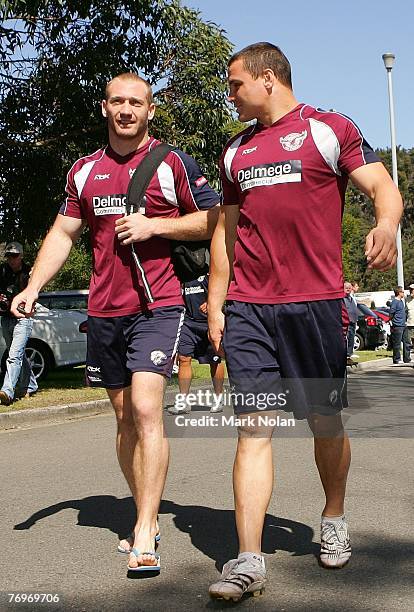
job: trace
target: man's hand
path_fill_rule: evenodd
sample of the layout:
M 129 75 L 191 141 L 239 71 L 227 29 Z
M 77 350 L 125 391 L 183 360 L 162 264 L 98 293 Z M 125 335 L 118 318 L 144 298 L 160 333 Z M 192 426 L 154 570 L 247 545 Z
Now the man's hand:
M 16 318 L 27 318 L 33 316 L 35 312 L 35 303 L 38 297 L 38 292 L 28 287 L 13 298 L 10 311 Z M 25 315 L 17 309 L 19 305 L 24 306 Z
M 365 256 L 366 254 L 369 269 L 376 269 L 381 271 L 385 271 L 395 266 L 397 257 L 396 240 L 396 233 L 394 229 L 390 229 L 389 227 L 378 226 L 369 232 L 366 238 L 365 249 Z
M 200 305 L 199 309 L 203 314 L 207 315 L 207 302 L 205 302 Z
M 225 318 L 223 312 L 219 311 L 218 313 L 213 313 L 209 312 L 208 317 L 208 333 L 209 339 L 216 353 L 222 357 L 224 357 L 224 350 L 222 345 L 223 331 L 224 333 Z
M 136 242 L 141 242 L 147 240 L 155 235 L 155 229 L 156 219 L 149 218 L 139 213 L 134 213 L 132 214 L 117 220 L 115 224 L 115 232 L 122 245 L 127 245 Z

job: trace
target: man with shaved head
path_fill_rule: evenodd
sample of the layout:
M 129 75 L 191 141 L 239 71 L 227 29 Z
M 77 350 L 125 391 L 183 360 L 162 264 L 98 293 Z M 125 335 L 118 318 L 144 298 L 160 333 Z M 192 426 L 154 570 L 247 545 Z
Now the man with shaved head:
M 163 428 L 162 409 L 165 386 L 171 373 L 184 315 L 184 308 L 180 282 L 173 270 L 170 240 L 196 240 L 209 238 L 216 224 L 218 196 L 209 186 L 198 165 L 193 159 L 178 149 L 169 152 L 150 181 L 145 197 L 145 213 L 126 214 L 126 196 L 129 182 L 137 167 L 149 152 L 160 143 L 148 134 L 148 126 L 156 111 L 149 82 L 135 74 L 125 73 L 117 76 L 108 83 L 101 107 L 108 126 L 110 144 L 76 161 L 68 173 L 65 200 L 36 260 L 28 287 L 14 299 L 13 307 L 14 316 L 24 316 L 16 310 L 20 302 L 25 304 L 26 317 L 30 315 L 39 291 L 62 267 L 85 225 L 89 225 L 93 255 L 93 266 L 88 305 L 88 342 L 86 374 L 88 386 L 105 387 L 115 412 L 117 424 L 116 448 L 119 462 L 137 506 L 137 520 L 128 536 L 118 544 L 118 551 L 128 554 L 128 569 L 132 571 L 160 570 L 159 557 L 155 550 L 159 535 L 157 514 L 167 472 L 169 449 Z

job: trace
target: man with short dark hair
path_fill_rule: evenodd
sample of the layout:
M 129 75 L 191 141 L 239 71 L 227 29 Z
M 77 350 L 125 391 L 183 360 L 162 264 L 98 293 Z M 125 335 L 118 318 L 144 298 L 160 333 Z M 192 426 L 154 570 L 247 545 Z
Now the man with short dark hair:
M 148 81 L 134 74 L 129 73 L 116 76 L 108 83 L 101 107 L 108 126 L 109 145 L 75 162 L 68 174 L 66 199 L 38 255 L 28 288 L 13 301 L 14 313 L 19 302 L 23 302 L 28 316 L 40 290 L 61 268 L 86 224 L 90 229 L 94 266 L 91 280 L 88 307 L 87 383 L 91 386 L 105 387 L 115 412 L 117 423 L 116 448 L 119 462 L 137 506 L 137 519 L 131 534 L 119 543 L 118 550 L 129 555 L 128 569 L 132 571 L 159 570 L 159 558 L 154 549 L 159 538 L 157 516 L 168 467 L 169 446 L 163 430 L 162 407 L 166 381 L 170 377 L 184 315 L 180 283 L 172 265 L 170 240 L 196 240 L 209 238 L 216 224 L 218 196 L 209 186 L 198 165 L 193 159 L 178 149 L 169 152 L 152 178 L 146 191 L 145 213 L 126 214 L 126 195 L 130 179 L 139 164 L 159 142 L 148 134 L 148 126 L 156 111 Z
M 14 241 L 6 245 L 4 256 L 7 261 L 0 266 L 0 302 L 1 326 L 3 335 L 8 351 L 4 380 L 0 392 L 0 402 L 4 405 L 10 405 L 16 397 L 28 397 L 37 391 L 38 386 L 29 361 L 25 354 L 25 349 L 33 328 L 33 319 L 26 319 L 16 318 L 10 310 L 10 306 L 14 296 L 27 286 L 31 267 L 23 261 L 23 247 L 21 243 Z
M 342 568 L 350 558 L 351 550 L 347 524 L 344 514 L 344 498 L 350 455 L 349 441 L 342 424 L 341 411 L 346 404 L 346 347 L 343 332 L 343 282 L 341 252 L 341 220 L 348 177 L 374 202 L 377 223 L 367 236 L 365 248 L 369 268 L 387 270 L 396 263 L 395 236 L 402 209 L 401 197 L 386 170 L 352 121 L 340 113 L 323 111 L 297 101 L 291 87 L 290 64 L 279 48 L 269 43 L 256 43 L 233 55 L 228 64 L 229 100 L 235 105 L 240 121 L 254 123 L 232 138 L 226 146 L 220 162 L 223 191 L 221 213 L 212 241 L 208 309 L 210 337 L 217 352 L 223 342 L 230 382 L 238 397 L 258 391 L 268 393 L 268 409 L 273 410 L 269 398 L 284 387 L 283 379 L 293 380 L 295 395 L 301 399 L 293 405 L 295 418 L 307 418 L 314 435 L 315 457 L 326 498 L 322 512 L 320 564 L 328 568 Z M 239 539 L 239 556 L 224 565 L 221 579 L 210 587 L 211 597 L 239 600 L 246 592 L 261 593 L 266 581 L 264 559 L 261 554 L 261 541 L 265 515 L 272 494 L 273 474 L 271 439 L 273 427 L 262 428 L 250 403 L 239 401 L 234 408 L 241 421 L 233 477 L 237 528 Z M 221 310 L 226 299 L 226 317 Z M 312 380 L 317 382 L 313 389 L 308 387 Z
M 402 363 L 411 363 L 410 350 L 410 344 L 406 322 L 407 320 L 406 306 L 404 298 L 405 296 L 404 288 L 399 286 L 394 289 L 394 297 L 391 303 L 389 314 L 391 319 L 391 337 L 393 353 L 393 365 L 398 365 Z M 403 346 L 403 360 L 401 360 L 401 343 Z

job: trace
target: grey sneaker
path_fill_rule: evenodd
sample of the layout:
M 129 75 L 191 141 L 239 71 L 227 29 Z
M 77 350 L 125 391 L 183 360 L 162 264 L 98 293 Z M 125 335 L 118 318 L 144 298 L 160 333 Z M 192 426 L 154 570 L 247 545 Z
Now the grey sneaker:
M 221 579 L 210 586 L 209 593 L 211 597 L 219 599 L 232 600 L 236 602 L 240 600 L 245 593 L 251 593 L 255 596 L 260 595 L 264 592 L 266 580 L 266 572 L 264 558 L 258 554 L 246 552 L 239 555 L 237 559 L 231 560 L 224 565 L 222 572 Z
M 350 540 L 347 523 L 344 515 L 341 520 L 330 522 L 328 517 L 323 517 L 321 524 L 321 541 L 320 562 L 322 566 L 328 569 L 336 569 L 344 567 L 348 562 L 351 556 L 351 549 Z
M 191 412 L 191 405 L 188 405 L 185 401 L 184 406 L 183 408 L 181 403 L 178 407 L 176 403 L 168 408 L 168 412 L 169 414 L 174 415 L 186 414 Z
M 223 399 L 219 399 L 221 400 L 216 404 L 213 405 L 210 409 L 210 413 L 219 413 L 223 411 L 224 403 L 223 404 Z

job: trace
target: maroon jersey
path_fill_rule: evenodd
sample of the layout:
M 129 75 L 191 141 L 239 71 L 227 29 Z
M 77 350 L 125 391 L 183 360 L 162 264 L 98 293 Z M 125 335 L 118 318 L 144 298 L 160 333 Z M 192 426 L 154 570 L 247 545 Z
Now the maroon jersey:
M 300 104 L 268 128 L 259 123 L 246 129 L 231 139 L 225 147 L 220 163 L 224 205 L 239 204 L 240 210 L 234 260 L 234 277 L 229 288 L 228 299 L 256 303 L 282 303 L 334 299 L 344 296 L 343 285 L 341 249 L 341 222 L 348 175 L 359 167 L 379 160 L 351 120 L 336 112 L 325 112 L 304 104 Z
M 122 246 L 115 234 L 115 221 L 125 215 L 126 195 L 129 181 L 137 166 L 152 147 L 159 142 L 150 137 L 148 143 L 126 156 L 120 156 L 108 146 L 78 160 L 69 171 L 66 185 L 67 197 L 59 212 L 64 215 L 85 220 L 90 228 L 94 262 L 89 294 L 88 313 L 93 316 L 122 316 L 161 306 L 179 305 L 183 303 L 179 281 L 174 272 L 171 261 L 170 240 L 159 237 L 153 237 L 147 241 L 134 243 L 134 249 L 142 265 L 139 272 L 133 258 L 131 245 Z M 183 214 L 211 208 L 218 203 L 219 197 L 210 187 L 196 162 L 189 156 L 177 149 L 168 154 L 154 175 L 146 192 L 145 213 L 147 217 L 177 217 Z M 149 304 L 143 286 L 154 300 Z

